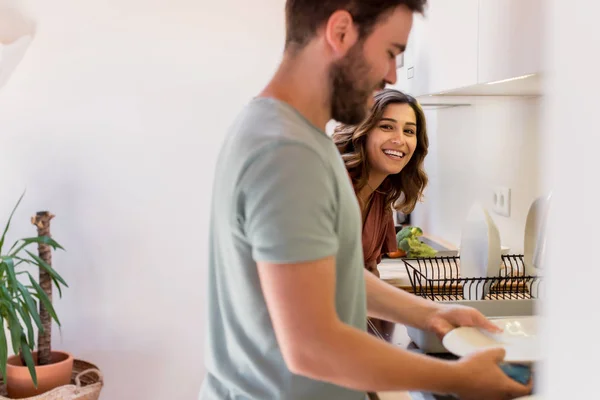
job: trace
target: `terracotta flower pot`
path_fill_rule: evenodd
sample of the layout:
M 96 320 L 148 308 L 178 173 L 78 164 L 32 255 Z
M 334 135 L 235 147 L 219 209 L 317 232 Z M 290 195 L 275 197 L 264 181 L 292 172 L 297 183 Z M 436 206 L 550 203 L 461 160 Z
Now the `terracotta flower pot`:
M 7 363 L 7 389 L 9 397 L 16 399 L 30 397 L 41 394 L 61 386 L 70 384 L 74 360 L 71 354 L 64 352 L 56 351 L 52 351 L 51 356 L 52 363 L 47 365 L 35 367 L 39 387 L 35 387 L 28 368 L 22 364 L 19 355 L 14 355 L 8 358 Z M 32 352 L 33 358 L 37 363 L 37 352 Z

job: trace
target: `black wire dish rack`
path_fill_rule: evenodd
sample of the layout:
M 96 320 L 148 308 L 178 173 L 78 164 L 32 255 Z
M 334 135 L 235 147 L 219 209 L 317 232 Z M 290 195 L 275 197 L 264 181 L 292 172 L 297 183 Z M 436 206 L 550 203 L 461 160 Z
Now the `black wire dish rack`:
M 414 294 L 423 297 L 436 301 L 483 300 L 513 300 L 536 299 L 542 296 L 541 277 L 526 275 L 523 255 L 502 255 L 502 262 L 499 266 L 498 275 L 491 277 L 480 277 L 476 278 L 460 276 L 460 256 L 449 256 L 425 258 L 407 258 L 403 259 Z

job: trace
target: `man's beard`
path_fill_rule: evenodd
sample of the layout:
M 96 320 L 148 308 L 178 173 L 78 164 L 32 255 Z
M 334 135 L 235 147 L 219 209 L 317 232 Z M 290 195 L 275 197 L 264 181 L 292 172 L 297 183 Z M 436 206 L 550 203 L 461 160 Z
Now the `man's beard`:
M 351 48 L 346 56 L 332 66 L 330 71 L 331 89 L 331 117 L 335 120 L 342 123 L 350 125 L 356 125 L 363 121 L 367 116 L 368 100 L 376 89 L 383 86 L 383 81 L 378 85 L 369 85 L 368 81 L 368 75 L 371 69 L 363 55 L 363 42 L 358 42 Z

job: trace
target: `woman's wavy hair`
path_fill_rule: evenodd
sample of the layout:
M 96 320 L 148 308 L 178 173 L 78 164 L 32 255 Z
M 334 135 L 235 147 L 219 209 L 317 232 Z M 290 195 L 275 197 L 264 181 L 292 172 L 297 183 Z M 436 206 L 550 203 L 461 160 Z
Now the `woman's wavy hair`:
M 386 89 L 376 94 L 374 104 L 367 118 L 358 125 L 347 125 L 341 124 L 336 127 L 333 134 L 333 140 L 339 151 L 352 180 L 355 192 L 359 193 L 367 184 L 370 168 L 367 157 L 366 145 L 367 135 L 375 128 L 382 118 L 387 106 L 391 104 L 408 104 L 415 111 L 417 126 L 417 146 L 409 162 L 400 173 L 388 176 L 377 190 L 385 193 L 385 202 L 386 210 L 391 210 L 392 205 L 397 209 L 407 214 L 413 211 L 417 202 L 422 199 L 423 192 L 428 182 L 428 178 L 423 168 L 424 160 L 428 152 L 429 143 L 427 133 L 425 116 L 421 107 L 413 97 L 393 89 Z

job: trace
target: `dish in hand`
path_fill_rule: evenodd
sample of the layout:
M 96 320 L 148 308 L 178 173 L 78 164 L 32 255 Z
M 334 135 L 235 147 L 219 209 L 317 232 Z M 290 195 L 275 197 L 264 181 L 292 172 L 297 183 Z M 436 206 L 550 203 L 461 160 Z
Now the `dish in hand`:
M 444 347 L 450 352 L 461 357 L 482 349 L 503 347 L 507 353 L 503 362 L 528 364 L 540 361 L 540 350 L 538 330 L 539 319 L 535 316 L 527 317 L 506 317 L 489 320 L 501 328 L 503 332 L 496 334 L 485 331 L 479 328 L 467 327 L 459 327 L 448 333 L 442 340 Z

